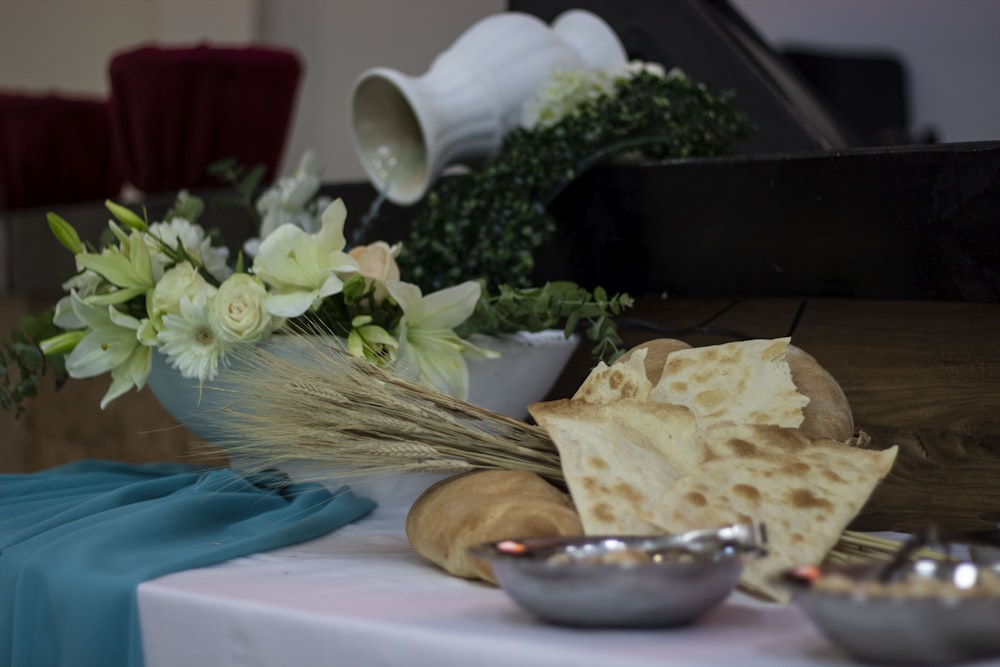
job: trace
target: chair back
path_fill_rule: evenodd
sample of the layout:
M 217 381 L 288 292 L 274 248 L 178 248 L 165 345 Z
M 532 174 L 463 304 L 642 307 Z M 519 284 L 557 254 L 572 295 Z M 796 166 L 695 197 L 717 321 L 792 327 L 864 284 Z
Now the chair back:
M 207 173 L 208 166 L 221 158 L 235 158 L 247 166 L 266 165 L 268 180 L 276 176 L 290 127 L 295 100 L 303 68 L 300 57 L 291 51 L 259 46 L 226 48 L 202 44 L 194 47 L 169 48 L 150 45 L 115 54 L 109 64 L 113 124 L 124 177 L 133 186 L 146 193 L 175 191 L 179 189 L 218 186 L 219 181 Z
M 0 210 L 11 210 L 56 204 L 97 200 L 117 196 L 122 181 L 114 160 L 109 104 L 104 100 L 53 94 L 33 94 L 20 91 L 0 92 Z

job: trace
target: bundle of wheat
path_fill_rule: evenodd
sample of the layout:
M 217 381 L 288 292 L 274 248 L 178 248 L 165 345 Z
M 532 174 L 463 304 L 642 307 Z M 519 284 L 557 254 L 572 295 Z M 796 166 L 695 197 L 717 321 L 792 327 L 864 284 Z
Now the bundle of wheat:
M 291 354 L 278 354 L 259 347 L 246 348 L 227 371 L 225 384 L 210 389 L 225 393 L 224 407 L 209 416 L 228 437 L 216 444 L 261 468 L 281 468 L 297 462 L 314 463 L 318 478 L 335 469 L 345 476 L 400 472 L 456 473 L 474 469 L 525 469 L 554 480 L 562 478 L 558 453 L 549 436 L 540 428 L 463 401 L 346 353 L 339 337 L 295 335 Z

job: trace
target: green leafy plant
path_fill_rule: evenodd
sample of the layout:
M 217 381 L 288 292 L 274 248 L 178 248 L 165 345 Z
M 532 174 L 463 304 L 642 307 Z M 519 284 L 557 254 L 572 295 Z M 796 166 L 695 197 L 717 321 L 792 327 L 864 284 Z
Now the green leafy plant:
M 68 378 L 62 356 L 50 358 L 43 354 L 39 346 L 41 341 L 59 333 L 61 329 L 52 323 L 52 308 L 37 315 L 28 315 L 20 318 L 18 328 L 12 332 L 9 340 L 3 342 L 0 352 L 0 407 L 19 415 L 23 412 L 24 400 L 36 396 L 42 379 L 47 373 L 53 375 L 56 387 L 62 386 Z
M 598 288 L 591 292 L 572 282 L 556 281 L 537 287 L 519 288 L 503 284 L 480 299 L 472 316 L 455 331 L 462 337 L 477 332 L 490 331 L 498 333 L 522 331 L 537 331 L 553 328 L 562 328 L 567 337 L 582 329 L 593 344 L 591 351 L 593 358 L 611 361 L 623 352 L 615 318 L 634 303 L 628 294 L 608 295 L 604 289 Z
M 490 289 L 500 285 L 530 287 L 535 251 L 552 236 L 556 224 L 546 208 L 570 182 L 598 162 L 616 157 L 656 159 L 719 155 L 750 131 L 749 119 L 735 106 L 732 94 L 717 93 L 677 71 L 664 74 L 642 69 L 630 77 L 617 78 L 607 92 L 600 90 L 551 123 L 516 129 L 507 136 L 498 155 L 483 167 L 466 174 L 445 178 L 428 193 L 426 209 L 414 220 L 407 242 L 408 251 L 399 264 L 409 277 L 427 290 L 469 279 L 485 279 Z

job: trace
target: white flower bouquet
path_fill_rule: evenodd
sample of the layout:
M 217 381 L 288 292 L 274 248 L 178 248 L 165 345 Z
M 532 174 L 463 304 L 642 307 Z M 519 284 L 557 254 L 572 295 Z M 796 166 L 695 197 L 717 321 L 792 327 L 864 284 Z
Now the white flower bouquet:
M 41 340 L 39 346 L 48 357 L 64 355 L 65 372 L 72 379 L 110 374 L 112 382 L 101 403 L 102 408 L 129 390 L 144 388 L 154 354 L 161 353 L 186 379 L 213 380 L 239 345 L 257 344 L 288 331 L 319 331 L 341 337 L 346 353 L 396 370 L 459 399 L 468 393 L 467 359 L 496 355 L 469 342 L 470 334 L 515 330 L 516 313 L 507 306 L 498 320 L 496 305 L 516 295 L 521 311 L 543 294 L 547 300 L 557 293 L 568 297 L 534 328 L 549 326 L 573 312 L 588 320 L 628 306 L 627 295 L 598 301 L 572 284 L 549 285 L 537 290 L 502 290 L 503 296 L 486 294 L 482 282 L 469 280 L 425 295 L 418 285 L 402 280 L 396 260 L 405 245 L 380 241 L 348 248 L 344 230 L 347 211 L 342 201 L 321 197 L 318 169 L 313 153 L 306 153 L 295 173 L 266 189 L 255 201 L 260 218 L 260 237 L 248 240 L 232 266 L 229 251 L 197 222 L 205 203 L 183 191 L 163 221 L 150 222 L 129 208 L 109 201 L 111 242 L 97 248 L 86 245 L 69 222 L 52 212 L 47 219 L 56 238 L 74 254 L 78 272 L 63 285 L 68 294 L 55 305 L 51 322 L 62 331 Z M 612 346 L 618 339 L 606 325 L 604 329 Z M 472 318 L 477 309 L 487 317 Z

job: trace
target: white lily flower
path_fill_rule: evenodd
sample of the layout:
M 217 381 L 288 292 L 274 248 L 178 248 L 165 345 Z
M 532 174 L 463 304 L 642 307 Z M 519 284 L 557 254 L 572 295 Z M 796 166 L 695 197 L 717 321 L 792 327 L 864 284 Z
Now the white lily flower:
M 81 253 L 76 256 L 77 265 L 98 274 L 118 289 L 112 292 L 88 296 L 87 300 L 92 304 L 103 305 L 122 303 L 136 296 L 144 294 L 155 287 L 155 282 L 150 255 L 142 233 L 134 231 L 127 236 L 117 230 L 116 234 L 121 242 L 120 246 L 110 248 L 101 254 L 91 253 Z M 116 229 L 116 225 L 111 224 L 112 229 Z
M 409 283 L 395 281 L 388 283 L 388 291 L 404 311 L 396 336 L 399 341 L 398 359 L 401 368 L 414 376 L 422 379 L 444 392 L 464 400 L 468 394 L 469 374 L 464 352 L 469 351 L 484 353 L 456 334 L 453 330 L 471 316 L 481 295 L 481 287 L 478 282 L 470 281 L 423 296 L 419 287 Z
M 283 224 L 262 242 L 253 264 L 253 272 L 271 289 L 263 307 L 273 315 L 284 317 L 297 317 L 312 309 L 318 308 L 324 298 L 343 291 L 343 283 L 337 272 L 358 271 L 357 262 L 342 250 L 347 243 L 342 230 L 346 216 L 346 207 L 339 198 L 325 210 L 322 216 L 322 228 L 312 235 L 292 224 Z
M 134 386 L 137 390 L 144 387 L 151 369 L 152 355 L 152 349 L 155 339 L 150 338 L 152 328 L 149 320 L 141 320 L 142 324 L 137 331 L 137 337 L 141 344 L 135 348 L 130 356 L 126 361 L 111 370 L 112 383 L 100 404 L 102 410 L 113 400 L 124 394 Z
M 83 328 L 84 324 L 76 315 L 73 310 L 71 294 L 75 292 L 78 297 L 84 300 L 93 295 L 107 290 L 111 286 L 102 276 L 77 264 L 78 272 L 62 283 L 62 288 L 67 294 L 56 303 L 54 311 L 53 322 L 63 329 L 69 330 Z M 101 254 L 107 254 L 107 249 Z
M 113 384 L 100 403 L 103 410 L 109 402 L 134 387 L 142 389 L 148 376 L 151 362 L 151 349 L 149 345 L 148 320 L 141 320 L 120 312 L 113 306 L 100 306 L 87 304 L 73 293 L 71 297 L 74 312 L 78 320 L 88 327 L 87 333 L 66 359 L 66 370 L 72 378 L 87 378 L 111 372 Z
M 85 325 L 74 312 L 72 302 L 74 301 L 72 296 L 67 295 L 59 300 L 56 304 L 53 313 L 53 323 L 63 329 L 68 330 L 83 328 Z

